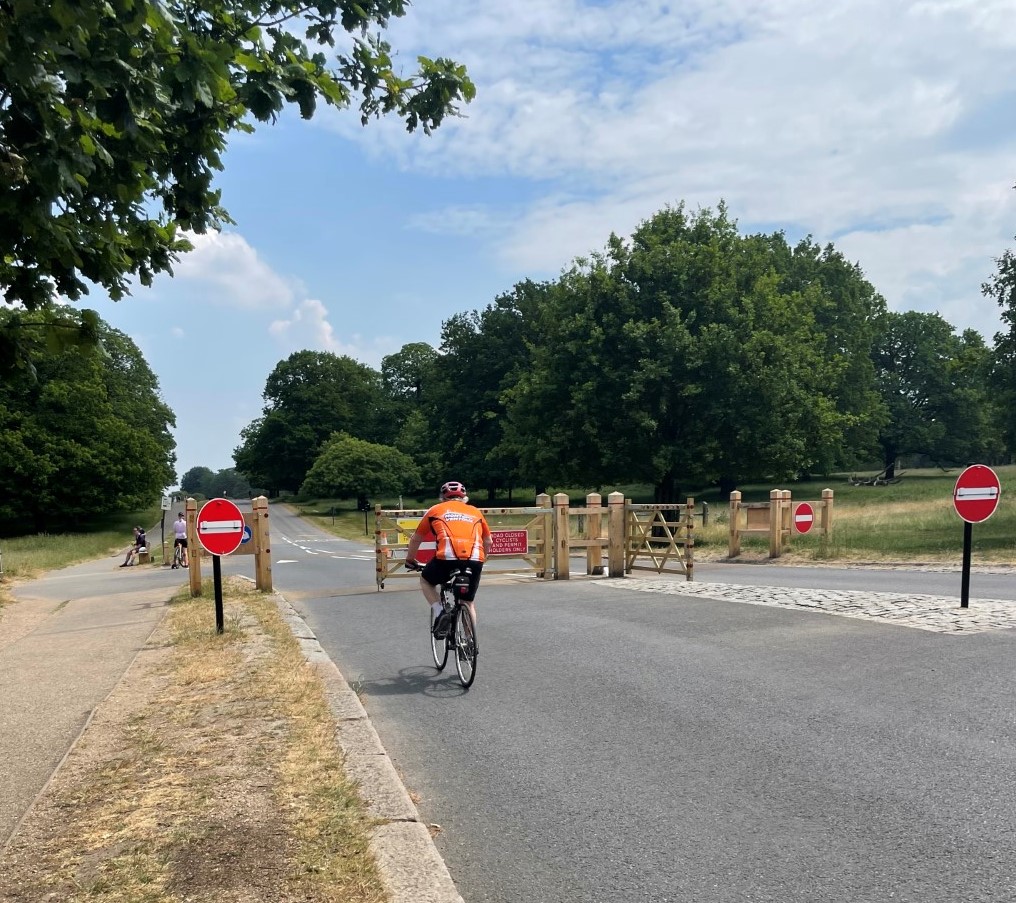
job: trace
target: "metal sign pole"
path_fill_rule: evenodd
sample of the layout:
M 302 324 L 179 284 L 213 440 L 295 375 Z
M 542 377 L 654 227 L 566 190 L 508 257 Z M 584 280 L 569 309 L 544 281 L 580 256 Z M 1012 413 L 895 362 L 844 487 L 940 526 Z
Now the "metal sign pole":
M 961 586 L 961 608 L 969 608 L 969 593 L 972 535 L 972 523 L 965 521 L 964 528 Z
M 213 555 L 213 578 L 215 603 L 216 631 L 218 635 L 224 633 L 224 619 L 222 589 L 220 555 Z

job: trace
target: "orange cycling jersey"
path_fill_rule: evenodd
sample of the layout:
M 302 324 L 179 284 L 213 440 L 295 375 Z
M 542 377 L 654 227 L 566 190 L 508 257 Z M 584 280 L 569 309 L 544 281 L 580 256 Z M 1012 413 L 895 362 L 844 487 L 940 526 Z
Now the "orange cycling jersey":
M 433 505 L 419 522 L 418 531 L 423 537 L 432 534 L 436 540 L 436 558 L 446 560 L 472 560 L 481 562 L 485 560 L 484 537 L 490 536 L 490 529 L 482 513 L 477 508 L 455 499 Z

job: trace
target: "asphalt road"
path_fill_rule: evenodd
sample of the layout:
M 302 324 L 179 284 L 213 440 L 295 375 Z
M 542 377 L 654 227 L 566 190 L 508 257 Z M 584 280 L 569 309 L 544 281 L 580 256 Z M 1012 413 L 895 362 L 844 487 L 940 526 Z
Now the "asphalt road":
M 441 826 L 436 841 L 466 902 L 715 901 L 980 901 L 1016 899 L 1016 728 L 1013 665 L 1016 637 L 1011 630 L 955 636 L 842 617 L 704 599 L 628 592 L 603 581 L 517 582 L 490 574 L 479 594 L 480 659 L 476 684 L 464 693 L 451 670 L 439 676 L 430 665 L 425 606 L 412 580 L 390 580 L 384 592 L 375 591 L 372 556 L 366 547 L 327 537 L 278 508 L 271 509 L 275 584 L 301 613 L 349 681 L 360 690 L 375 728 L 427 820 Z M 760 567 L 723 564 L 697 567 L 696 580 L 730 582 L 802 581 L 779 585 L 943 593 L 959 574 Z M 971 597 L 1014 598 L 1011 578 L 989 592 L 976 572 Z

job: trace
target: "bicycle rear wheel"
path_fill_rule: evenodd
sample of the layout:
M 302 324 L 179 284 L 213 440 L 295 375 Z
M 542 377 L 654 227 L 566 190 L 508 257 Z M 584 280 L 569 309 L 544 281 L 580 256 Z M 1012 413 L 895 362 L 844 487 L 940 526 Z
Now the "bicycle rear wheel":
M 438 671 L 442 671 L 446 665 L 448 653 L 448 641 L 447 637 L 437 638 L 434 635 L 434 625 L 436 618 L 431 610 L 429 622 L 429 632 L 430 636 L 433 660 Z
M 463 605 L 459 609 L 455 625 L 454 638 L 456 661 L 456 667 L 462 686 L 469 689 L 475 678 L 478 654 L 478 647 L 475 626 L 473 619 L 468 608 Z

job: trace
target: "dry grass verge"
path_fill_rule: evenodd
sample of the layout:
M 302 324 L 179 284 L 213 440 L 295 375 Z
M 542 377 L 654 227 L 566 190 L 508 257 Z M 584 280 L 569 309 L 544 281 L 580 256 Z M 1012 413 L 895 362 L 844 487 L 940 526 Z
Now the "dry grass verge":
M 346 780 L 334 738 L 334 723 L 320 685 L 274 603 L 239 580 L 231 580 L 225 592 L 226 631 L 216 636 L 209 597 L 177 600 L 156 635 L 112 696 L 107 700 L 7 850 L 0 885 L 0 900 L 18 903 L 58 900 L 70 903 L 278 903 L 297 900 L 314 903 L 379 903 L 387 898 L 368 846 L 369 823 L 354 789 Z

